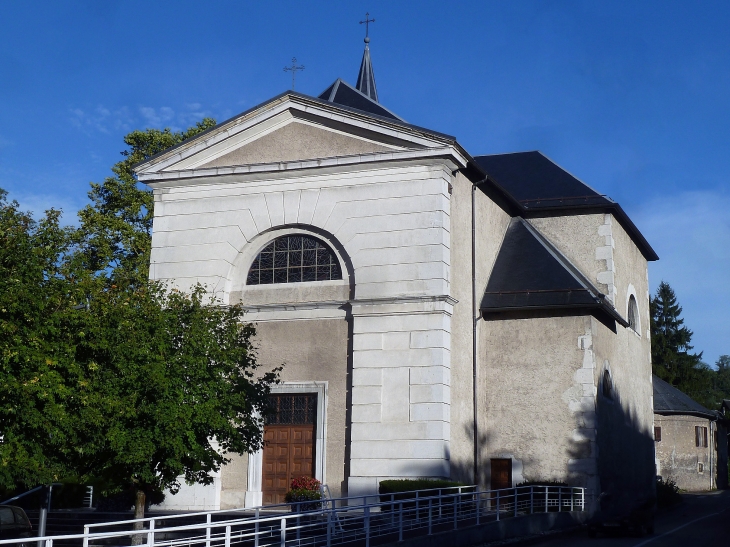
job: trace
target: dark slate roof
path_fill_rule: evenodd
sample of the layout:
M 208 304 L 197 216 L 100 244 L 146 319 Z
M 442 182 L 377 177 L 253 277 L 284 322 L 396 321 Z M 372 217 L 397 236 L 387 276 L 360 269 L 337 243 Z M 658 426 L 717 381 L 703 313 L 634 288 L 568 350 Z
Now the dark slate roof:
M 663 415 L 690 415 L 709 419 L 713 419 L 717 417 L 716 413 L 704 407 L 692 399 L 687 395 L 660 378 L 653 376 L 654 412 Z
M 359 91 L 374 101 L 378 102 L 377 90 L 370 56 L 369 48 L 366 41 L 366 44 L 357 80 L 356 87 Z
M 579 205 L 609 205 L 613 201 L 608 199 L 557 165 L 538 151 L 480 156 L 474 158 L 477 163 L 499 184 L 527 209 L 543 209 Z
M 404 121 L 402 119 L 360 91 L 339 78 L 321 94 L 316 98 L 332 103 L 344 106 L 368 113 L 400 121 Z
M 517 310 L 589 308 L 604 311 L 623 326 L 628 326 L 627 321 L 620 316 L 603 294 L 548 241 L 523 218 L 513 218 L 508 228 L 487 285 L 480 307 L 484 314 Z
M 490 180 L 516 202 L 523 216 L 538 215 L 552 212 L 564 214 L 568 212 L 584 209 L 603 209 L 610 210 L 628 233 L 648 260 L 657 260 L 658 256 L 637 228 L 617 203 L 608 197 L 599 193 L 560 167 L 538 151 L 478 156 L 473 157 L 475 162 L 481 170 L 487 174 Z

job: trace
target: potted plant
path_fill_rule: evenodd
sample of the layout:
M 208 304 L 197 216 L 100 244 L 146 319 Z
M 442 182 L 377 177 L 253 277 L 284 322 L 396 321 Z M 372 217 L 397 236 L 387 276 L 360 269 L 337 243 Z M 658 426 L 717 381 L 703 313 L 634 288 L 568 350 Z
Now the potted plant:
M 293 505 L 292 509 L 298 512 L 303 511 L 311 511 L 319 509 L 320 505 L 321 493 L 320 489 L 321 483 L 316 478 L 301 476 L 293 479 L 290 485 L 290 489 L 285 495 L 285 501 Z

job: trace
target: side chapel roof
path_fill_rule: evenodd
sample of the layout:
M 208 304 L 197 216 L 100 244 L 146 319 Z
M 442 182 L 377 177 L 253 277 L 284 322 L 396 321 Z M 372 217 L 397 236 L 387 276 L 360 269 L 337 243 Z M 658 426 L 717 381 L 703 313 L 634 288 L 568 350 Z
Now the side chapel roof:
M 515 201 L 521 210 L 522 216 L 538 216 L 551 213 L 574 214 L 582 210 L 592 209 L 608 210 L 616 217 L 648 261 L 658 260 L 658 256 L 618 203 L 606 196 L 601 194 L 562 168 L 538 151 L 476 156 L 473 161 L 488 175 L 492 182 Z
M 629 324 L 615 309 L 600 291 L 558 250 L 523 218 L 514 217 L 509 225 L 481 302 L 480 309 L 485 314 L 522 310 L 546 310 L 582 308 L 605 312 L 613 319 L 625 327 Z
M 688 395 L 656 376 L 653 377 L 654 413 L 662 415 L 690 415 L 709 419 L 713 419 L 717 418 L 717 414 L 701 405 L 688 396 Z

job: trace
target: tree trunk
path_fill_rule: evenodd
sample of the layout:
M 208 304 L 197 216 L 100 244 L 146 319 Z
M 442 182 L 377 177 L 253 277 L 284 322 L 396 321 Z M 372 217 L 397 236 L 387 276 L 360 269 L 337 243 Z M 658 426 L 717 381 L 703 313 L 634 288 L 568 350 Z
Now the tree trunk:
M 140 519 L 144 518 L 146 497 L 145 492 L 139 489 L 136 491 L 134 515 L 134 519 Z M 142 545 L 144 542 L 144 534 L 135 534 L 132 538 L 131 545 Z M 138 521 L 134 523 L 133 530 L 140 530 L 144 529 L 143 522 Z

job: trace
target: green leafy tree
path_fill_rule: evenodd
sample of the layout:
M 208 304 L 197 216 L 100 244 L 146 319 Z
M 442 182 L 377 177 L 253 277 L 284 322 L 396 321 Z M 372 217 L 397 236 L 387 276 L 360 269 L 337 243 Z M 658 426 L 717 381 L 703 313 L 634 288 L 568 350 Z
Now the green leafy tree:
M 662 281 L 650 303 L 651 311 L 651 336 L 653 373 L 676 387 L 701 403 L 705 404 L 711 399 L 712 383 L 711 371 L 707 365 L 702 362 L 702 353 L 690 353 L 694 346 L 690 344 L 693 332 L 684 325 L 684 321 L 681 317 L 682 308 L 678 303 L 675 293 L 668 283 Z
M 53 482 L 72 473 L 69 461 L 81 440 L 76 426 L 88 395 L 85 371 L 74 359 L 74 348 L 68 335 L 80 310 L 74 309 L 76 288 L 68 283 L 62 262 L 70 247 L 70 231 L 59 225 L 60 211 L 50 210 L 37 222 L 29 213 L 20 210 L 17 202 L 7 202 L 7 192 L 0 190 L 0 436 L 0 486 L 8 490 Z
M 217 122 L 210 118 L 206 118 L 185 131 L 173 132 L 168 128 L 161 130 L 155 129 L 135 130 L 124 137 L 124 142 L 129 148 L 121 153 L 125 158 L 112 167 L 113 176 L 107 178 L 101 183 L 92 183 L 89 195 L 91 203 L 79 211 L 80 227 L 76 235 L 76 241 L 80 251 L 76 256 L 84 270 L 107 277 L 110 283 L 134 284 L 140 287 L 147 282 L 149 269 L 153 212 L 153 193 L 140 185 L 134 177 L 132 170 L 133 166 L 214 126 Z
M 180 477 L 191 483 L 210 483 L 210 474 L 228 461 L 228 454 L 252 452 L 262 446 L 262 417 L 271 383 L 277 381 L 278 370 L 260 374 L 251 343 L 255 330 L 243 322 L 243 309 L 211 300 L 200 285 L 187 295 L 148 280 L 149 256 L 153 209 L 152 194 L 139 186 L 132 176 L 131 166 L 214 125 L 214 120 L 206 120 L 182 133 L 160 130 L 135 131 L 126 136 L 125 159 L 113 167 L 114 176 L 91 186 L 91 204 L 81 211 L 79 229 L 62 228 L 57 211 L 50 211 L 37 223 L 0 192 L 0 436 L 0 486 L 32 486 L 68 477 L 102 482 L 110 493 L 134 489 L 136 517 L 143 516 L 146 497 L 166 489 L 175 492 L 180 486 Z
M 74 465 L 81 477 L 100 480 L 114 491 L 130 488 L 135 490 L 135 510 L 137 518 L 143 516 L 146 497 L 168 488 L 173 494 L 180 488 L 180 476 L 190 483 L 211 484 L 210 472 L 219 470 L 228 460 L 227 454 L 252 452 L 261 448 L 263 427 L 260 417 L 264 414 L 270 384 L 277 380 L 277 371 L 257 375 L 257 365 L 251 339 L 255 332 L 253 326 L 243 323 L 243 309 L 210 301 L 200 285 L 190 295 L 153 283 L 141 287 L 112 287 L 97 293 L 91 298 L 85 327 L 75 340 L 77 361 L 88 371 L 91 389 L 96 395 L 97 421 L 89 418 L 86 451 L 77 453 Z
M 714 376 L 714 389 L 716 396 L 716 405 L 719 405 L 722 399 L 730 399 L 730 355 L 721 355 L 716 362 L 716 370 Z

